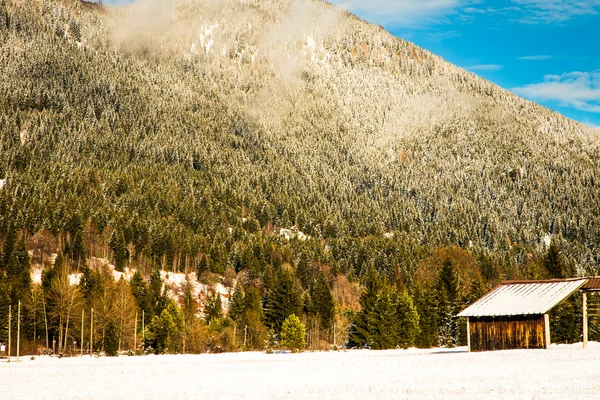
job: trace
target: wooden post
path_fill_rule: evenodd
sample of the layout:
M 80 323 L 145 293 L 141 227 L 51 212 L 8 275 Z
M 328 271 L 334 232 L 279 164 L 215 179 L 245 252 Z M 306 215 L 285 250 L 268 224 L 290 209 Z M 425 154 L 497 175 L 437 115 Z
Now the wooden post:
M 549 316 L 548 314 L 544 314 L 545 330 L 545 347 L 546 349 L 550 349 L 551 342 L 550 333 L 550 325 Z
M 84 340 L 84 324 L 85 312 L 83 308 L 82 312 L 81 331 L 80 353 L 81 358 L 83 356 Z
M 9 305 L 8 327 L 8 362 L 11 362 L 11 333 L 12 305 Z
M 91 311 L 90 326 L 90 357 L 92 356 L 93 352 L 93 318 L 94 310 L 92 307 Z
M 20 349 L 20 323 L 21 317 L 20 319 L 21 313 L 20 315 L 21 306 L 21 302 L 19 299 L 18 306 L 18 312 L 17 331 L 17 342 L 16 357 L 16 361 L 19 361 Z
M 142 310 L 142 354 L 145 354 L 145 341 L 144 343 L 145 335 L 145 310 Z
M 334 320 L 333 325 L 333 344 L 334 348 L 338 347 L 336 345 L 336 324 Z
M 138 314 L 137 311 L 135 316 L 134 333 L 134 354 L 137 350 L 137 322 Z
M 588 340 L 588 327 L 587 306 L 587 293 L 583 290 L 582 296 L 582 300 L 583 322 L 582 320 L 583 328 L 583 348 L 587 348 Z
M 468 352 L 471 352 L 471 343 L 470 324 L 470 319 L 471 318 L 467 317 L 466 327 L 467 331 L 467 338 Z
M 49 349 L 49 339 L 48 326 L 47 317 L 46 306 L 45 301 L 43 295 L 42 298 L 44 306 L 44 320 L 45 324 L 46 342 L 46 348 Z

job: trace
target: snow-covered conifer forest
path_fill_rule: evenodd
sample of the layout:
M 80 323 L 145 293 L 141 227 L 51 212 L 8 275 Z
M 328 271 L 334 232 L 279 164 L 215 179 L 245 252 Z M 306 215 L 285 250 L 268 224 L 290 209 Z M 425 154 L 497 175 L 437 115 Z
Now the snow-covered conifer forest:
M 464 345 L 464 327 L 453 315 L 501 280 L 596 275 L 600 264 L 599 133 L 507 91 L 320 0 L 141 0 L 120 8 L 71 0 L 0 0 L 0 342 L 7 342 L 9 325 L 15 333 L 17 308 L 21 302 L 22 355 L 46 348 L 64 355 L 107 350 L 164 353 L 198 353 L 282 348 L 281 329 L 293 313 L 304 326 L 308 350 L 348 346 L 380 349 Z M 558 342 L 575 342 L 581 337 L 577 299 L 570 299 L 552 315 L 553 337 Z M 593 320 L 591 340 L 600 334 Z

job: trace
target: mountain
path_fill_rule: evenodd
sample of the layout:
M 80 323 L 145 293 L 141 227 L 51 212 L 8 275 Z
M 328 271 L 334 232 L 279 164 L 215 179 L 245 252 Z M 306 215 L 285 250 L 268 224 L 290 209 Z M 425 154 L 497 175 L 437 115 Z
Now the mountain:
M 474 255 L 486 280 L 537 276 L 548 244 L 556 242 L 571 273 L 596 274 L 599 266 L 600 218 L 598 211 L 600 150 L 597 132 L 505 90 L 377 27 L 319 0 L 176 1 L 141 0 L 130 6 L 115 8 L 69 0 L 0 0 L 0 191 L 0 233 L 4 239 L 12 229 L 25 238 L 35 261 L 43 262 L 44 254 L 60 251 L 81 262 L 87 257 L 107 257 L 119 268 L 129 264 L 146 271 L 157 265 L 168 270 L 250 271 L 262 278 L 265 265 L 298 264 L 303 260 L 356 278 L 370 265 L 410 286 L 424 260 L 438 249 L 456 246 Z M 303 233 L 302 239 L 280 237 L 280 230 Z

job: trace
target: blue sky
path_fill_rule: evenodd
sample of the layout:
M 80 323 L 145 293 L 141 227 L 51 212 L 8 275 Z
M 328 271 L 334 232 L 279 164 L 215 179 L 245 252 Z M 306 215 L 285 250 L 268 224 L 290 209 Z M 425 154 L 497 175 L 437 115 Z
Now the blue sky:
M 569 117 L 591 126 L 600 126 L 600 0 L 330 0 L 335 4 L 342 6 L 362 18 L 383 26 L 395 35 L 412 42 L 441 56 L 452 63 L 470 70 L 522 96 L 540 103 Z

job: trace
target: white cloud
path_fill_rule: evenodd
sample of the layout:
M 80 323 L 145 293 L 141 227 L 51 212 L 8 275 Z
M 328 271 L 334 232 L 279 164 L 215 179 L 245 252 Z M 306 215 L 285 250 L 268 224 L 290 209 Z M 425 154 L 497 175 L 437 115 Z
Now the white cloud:
M 512 2 L 521 6 L 525 14 L 518 21 L 524 23 L 558 23 L 563 22 L 578 16 L 598 14 L 600 7 L 600 0 L 512 0 Z
M 495 64 L 482 64 L 478 65 L 474 65 L 465 68 L 468 70 L 473 71 L 497 71 L 502 70 L 503 66 Z
M 545 55 L 534 55 L 530 56 L 527 56 L 517 57 L 518 60 L 533 61 L 541 61 L 551 59 L 553 58 L 553 56 Z
M 486 10 L 484 9 L 472 7 L 466 7 L 462 10 L 466 13 L 473 14 L 485 14 L 486 12 Z
M 561 75 L 546 75 L 543 82 L 526 85 L 521 87 L 511 89 L 516 93 L 527 98 L 540 101 L 556 101 L 562 106 L 574 108 L 583 111 L 596 113 L 600 113 L 600 70 L 592 72 L 575 72 L 565 73 Z
M 431 22 L 455 12 L 461 6 L 472 3 L 472 1 L 466 0 L 331 0 L 331 2 L 371 22 L 383 25 L 389 25 L 418 26 L 424 23 Z

